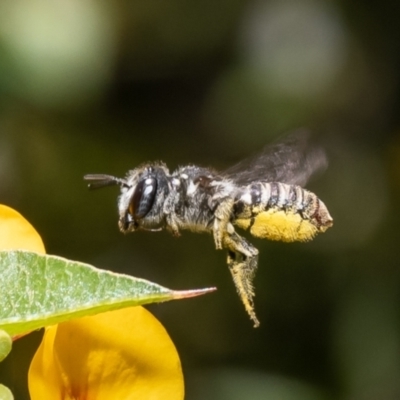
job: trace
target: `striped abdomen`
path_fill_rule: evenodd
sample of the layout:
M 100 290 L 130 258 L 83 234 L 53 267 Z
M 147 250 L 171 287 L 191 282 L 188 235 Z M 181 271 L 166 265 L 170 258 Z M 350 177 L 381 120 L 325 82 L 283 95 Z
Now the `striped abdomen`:
M 318 232 L 323 232 L 332 225 L 333 221 L 325 205 L 315 194 L 295 185 L 290 185 L 276 182 L 266 183 L 257 182 L 242 188 L 237 195 L 235 201 L 233 223 L 244 229 L 249 230 L 253 236 L 287 242 L 311 240 Z

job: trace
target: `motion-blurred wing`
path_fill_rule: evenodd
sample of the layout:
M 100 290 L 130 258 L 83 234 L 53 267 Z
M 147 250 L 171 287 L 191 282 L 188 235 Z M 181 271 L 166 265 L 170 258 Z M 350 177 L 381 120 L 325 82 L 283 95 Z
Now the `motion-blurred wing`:
M 309 143 L 310 136 L 310 132 L 306 130 L 298 130 L 288 135 L 282 140 L 267 146 L 258 154 L 243 161 L 223 172 L 224 176 L 229 178 L 241 185 L 249 184 L 254 181 L 275 182 L 279 182 L 304 186 L 312 175 L 323 170 L 327 167 L 327 158 L 323 148 Z

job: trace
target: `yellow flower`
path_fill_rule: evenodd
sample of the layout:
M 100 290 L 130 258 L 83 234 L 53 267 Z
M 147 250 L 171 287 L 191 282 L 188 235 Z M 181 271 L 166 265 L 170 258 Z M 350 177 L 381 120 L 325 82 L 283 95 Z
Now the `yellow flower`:
M 42 342 L 33 359 L 29 370 L 28 379 L 31 400 L 113 400 L 146 399 L 181 400 L 184 396 L 183 377 L 179 358 L 173 343 L 162 325 L 147 310 L 138 306 L 77 319 L 46 328 Z M 45 253 L 45 249 L 41 238 L 29 222 L 16 211 L 4 205 L 0 205 L 0 250 L 20 249 Z
M 98 400 L 163 399 L 167 400 L 183 399 L 184 395 L 183 378 L 179 358 L 175 348 L 164 328 L 148 311 L 141 307 L 132 307 L 73 320 L 48 328 L 41 344 L 31 364 L 28 379 L 31 400 L 61 399 L 66 400 Z
M 45 253 L 45 249 L 41 237 L 29 222 L 20 214 L 12 208 L 0 204 L 0 250 L 16 250 L 18 249 L 30 251 L 34 251 L 40 253 Z

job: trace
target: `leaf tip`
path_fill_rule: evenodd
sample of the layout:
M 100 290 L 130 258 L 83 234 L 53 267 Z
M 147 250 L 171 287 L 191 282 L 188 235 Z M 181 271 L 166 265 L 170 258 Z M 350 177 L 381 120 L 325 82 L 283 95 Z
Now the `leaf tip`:
M 187 290 L 177 291 L 173 291 L 172 298 L 175 299 L 184 299 L 198 296 L 206 294 L 212 292 L 216 291 L 218 289 L 215 287 L 211 287 L 209 288 L 197 289 Z

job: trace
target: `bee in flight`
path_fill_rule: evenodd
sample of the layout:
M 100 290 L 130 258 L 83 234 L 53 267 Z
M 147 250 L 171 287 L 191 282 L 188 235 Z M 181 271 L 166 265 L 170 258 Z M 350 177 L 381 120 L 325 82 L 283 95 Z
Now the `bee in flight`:
M 317 233 L 326 231 L 334 223 L 325 205 L 314 193 L 302 188 L 314 173 L 327 166 L 326 156 L 321 147 L 309 145 L 309 134 L 305 131 L 297 131 L 281 141 L 268 146 L 259 154 L 242 162 L 223 172 L 217 172 L 212 169 L 192 165 L 181 167 L 171 173 L 163 162 L 146 163 L 128 172 L 126 177 L 122 178 L 101 174 L 91 174 L 84 177 L 92 189 L 113 185 L 120 185 L 121 191 L 118 201 L 119 217 L 119 228 L 124 233 L 142 230 L 158 231 L 165 228 L 178 237 L 181 230 L 212 233 L 216 249 L 228 249 L 227 262 L 237 291 L 255 327 L 259 325 L 254 309 L 253 301 L 254 295 L 253 280 L 258 264 L 258 250 L 250 243 L 236 232 L 236 226 L 248 231 L 255 237 L 287 242 L 311 240 Z

